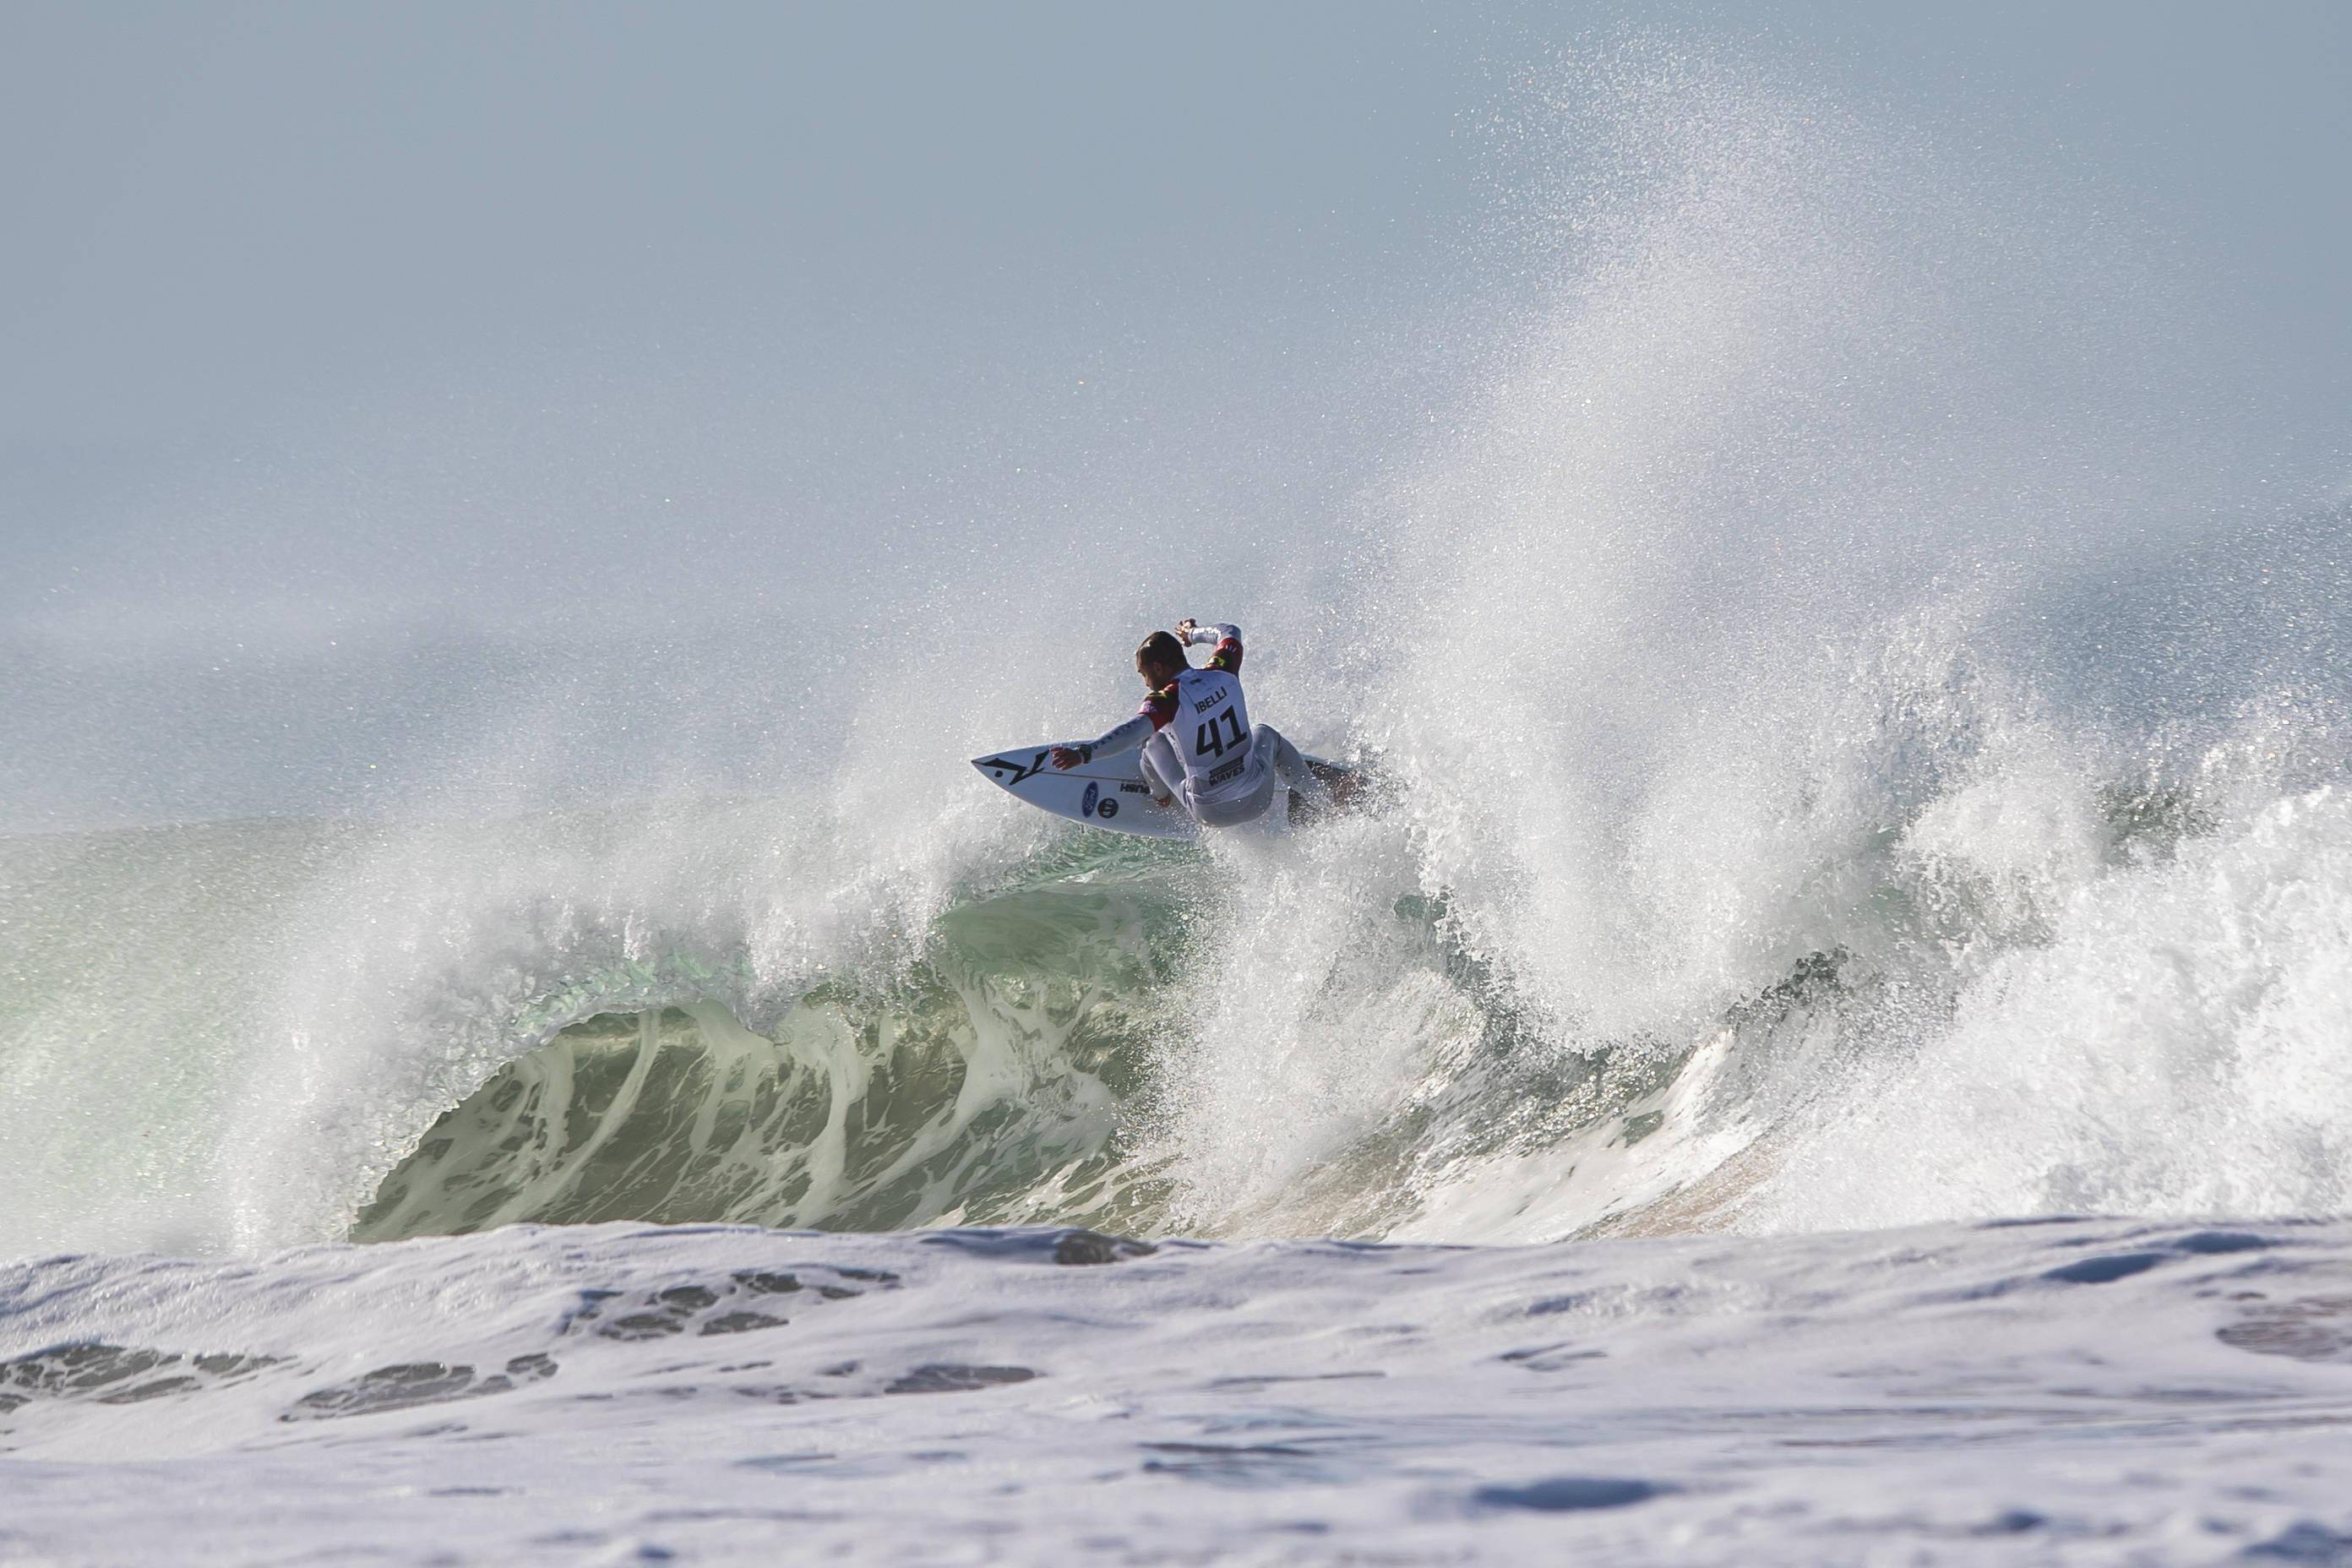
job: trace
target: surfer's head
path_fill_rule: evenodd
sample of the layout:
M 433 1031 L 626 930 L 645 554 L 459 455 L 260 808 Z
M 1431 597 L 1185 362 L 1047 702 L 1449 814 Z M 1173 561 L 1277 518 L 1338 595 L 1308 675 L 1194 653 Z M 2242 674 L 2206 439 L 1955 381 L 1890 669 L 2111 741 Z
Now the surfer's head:
M 1136 650 L 1136 668 L 1149 687 L 1156 690 L 1172 681 L 1188 665 L 1182 645 L 1168 631 L 1155 631 L 1146 637 Z

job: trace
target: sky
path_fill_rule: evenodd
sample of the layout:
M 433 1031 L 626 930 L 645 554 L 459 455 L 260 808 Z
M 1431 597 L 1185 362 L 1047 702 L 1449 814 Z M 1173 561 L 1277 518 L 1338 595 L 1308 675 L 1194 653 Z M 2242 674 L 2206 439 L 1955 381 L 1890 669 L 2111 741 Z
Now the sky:
M 105 5 L 12 0 L 0 24 L 0 652 L 201 658 L 251 640 L 313 649 L 391 628 L 577 626 L 585 607 L 627 601 L 639 626 L 814 612 L 831 584 L 933 530 L 1025 528 L 1024 509 L 1083 508 L 1122 541 L 1277 489 L 1339 508 L 1478 325 L 1465 292 L 1496 180 L 1495 125 L 1557 55 L 1635 34 L 1785 61 L 1843 100 L 2005 168 L 2028 167 L 2102 223 L 2127 226 L 2199 310 L 2292 475 L 2326 489 L 2351 476 L 2352 8 L 2336 5 Z M 1027 489 L 1040 472 L 1079 470 L 1085 483 Z

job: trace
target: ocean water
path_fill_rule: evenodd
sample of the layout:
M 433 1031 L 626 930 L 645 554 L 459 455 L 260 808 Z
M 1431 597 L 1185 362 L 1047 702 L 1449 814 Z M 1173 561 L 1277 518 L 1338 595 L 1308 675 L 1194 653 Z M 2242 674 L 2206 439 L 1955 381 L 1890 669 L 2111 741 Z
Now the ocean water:
M 1138 600 L 1124 554 L 1071 552 L 1055 516 L 978 551 L 964 537 L 807 590 L 858 605 L 808 658 L 715 637 L 675 667 L 425 647 L 367 675 L 407 782 L 389 797 L 233 795 L 227 751 L 347 681 L 348 668 L 246 662 L 230 683 L 26 649 L 14 711 L 52 723 L 5 764 L 23 830 L 0 838 L 0 1561 L 734 1561 L 793 1550 L 904 1562 L 1519 1562 L 1580 1550 L 1617 1561 L 2352 1561 L 2343 1488 L 2352 1151 L 2352 514 L 2275 479 L 2132 235 L 1767 71 L 1636 49 L 1570 70 L 1499 135 L 1481 264 L 1512 281 L 1423 421 L 1345 495 L 1198 522 L 1196 567 Z M 1107 723 L 1133 614 L 1241 620 L 1255 711 L 1381 781 L 1368 808 L 1334 824 L 1163 846 L 1068 828 L 1005 799 L 964 758 Z M 1081 610 L 940 666 L 940 615 L 1000 617 L 1048 581 Z M 165 805 L 72 820 L 76 777 L 121 757 Z
M 1758 1238 L 1705 1236 L 1526 1247 L 1117 1241 L 1087 1231 L 1032 1229 L 839 1235 L 704 1226 L 510 1226 L 463 1238 L 369 1247 L 310 1247 L 235 1263 L 74 1256 L 0 1265 L 11 1334 L 43 1348 L 0 1363 L 11 1505 L 0 1538 L 14 1561 L 762 1562 L 1514 1563 L 1590 1555 L 1626 1562 L 2334 1562 L 2344 1554 L 2342 1429 L 2352 1373 L 2352 1242 L 2341 1223 L 2212 1226 L 2083 1220 Z

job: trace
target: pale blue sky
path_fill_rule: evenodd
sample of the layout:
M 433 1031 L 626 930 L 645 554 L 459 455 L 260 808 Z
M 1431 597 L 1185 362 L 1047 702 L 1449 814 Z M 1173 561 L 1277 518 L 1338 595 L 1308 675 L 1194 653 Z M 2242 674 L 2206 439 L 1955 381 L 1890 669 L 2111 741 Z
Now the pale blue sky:
M 0 24 L 0 648 L 203 649 L 237 641 L 310 648 L 385 626 L 595 626 L 615 600 L 642 636 L 844 601 L 832 573 L 850 558 L 928 592 L 946 557 L 915 558 L 930 530 L 965 528 L 959 548 L 1083 510 L 1112 539 L 1282 496 L 1293 514 L 1343 509 L 1492 317 L 1480 228 L 1507 169 L 1487 128 L 1561 51 L 1631 37 L 1766 62 L 1874 123 L 1932 142 L 1955 188 L 2021 180 L 2034 201 L 2128 236 L 2137 264 L 2161 279 L 2281 489 L 2338 493 L 2352 468 L 2352 7 L 2339 5 L 107 5 L 12 0 Z
M 485 485 L 610 453 L 604 485 L 688 468 L 719 486 L 813 488 L 850 507 L 894 482 L 908 441 L 948 451 L 1023 406 L 1015 366 L 1123 367 L 1190 390 L 1162 417 L 1231 399 L 1279 405 L 1322 373 L 1362 380 L 1368 329 L 1399 353 L 1448 314 L 1447 273 L 1479 199 L 1477 121 L 1546 51 L 1635 27 L 1781 58 L 1869 111 L 2021 160 L 2146 229 L 2278 405 L 2279 438 L 2320 468 L 2344 446 L 2352 349 L 2352 7 L 2330 5 L 1513 6 L 106 5 L 19 1 L 0 13 L 0 136 L 12 150 L 0 225 L 0 472 L 10 553 L 32 566 L 0 586 L 0 616 L 116 609 L 178 583 L 213 594 L 267 578 L 286 592 L 431 594 L 408 544 L 433 536 L 437 479 L 476 464 L 465 430 L 514 457 L 480 466 Z M 747 456 L 714 405 L 817 433 L 801 447 Z M 315 521 L 340 467 L 358 493 L 412 493 L 413 506 Z M 587 522 L 595 499 L 557 484 L 546 501 Z M 530 493 L 490 509 L 528 535 Z M 266 572 L 247 547 L 274 541 Z

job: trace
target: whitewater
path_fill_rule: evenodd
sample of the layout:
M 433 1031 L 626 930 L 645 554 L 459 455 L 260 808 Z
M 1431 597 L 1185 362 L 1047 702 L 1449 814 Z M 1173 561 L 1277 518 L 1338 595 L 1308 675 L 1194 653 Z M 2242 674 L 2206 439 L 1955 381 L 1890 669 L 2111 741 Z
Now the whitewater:
M 2133 230 L 1768 70 L 1635 47 L 1559 69 L 1493 133 L 1493 202 L 1463 264 L 1488 279 L 1454 368 L 1339 506 L 1185 516 L 1202 568 L 1139 584 L 1136 551 L 1073 551 L 1103 522 L 1030 488 L 1039 531 L 956 542 L 814 585 L 856 609 L 783 676 L 747 648 L 741 689 L 583 688 L 541 670 L 396 808 L 23 829 L 0 837 L 0 1562 L 457 1561 L 1367 1562 L 2352 1562 L 2341 1425 L 2351 1417 L 2352 1126 L 2352 513 L 2276 474 Z M 975 781 L 965 760 L 1013 736 L 1091 732 L 1117 713 L 1134 637 L 1185 615 L 1244 625 L 1254 711 L 1382 781 L 1370 807 L 1329 824 L 1163 845 L 1071 829 Z M 641 788 L 584 802 L 544 788 L 568 710 L 627 702 Z M 689 738 L 756 699 L 765 765 L 707 777 Z M 1003 619 L 1045 591 L 1078 607 L 1051 625 Z M 63 710 L 89 680 L 26 664 Z

